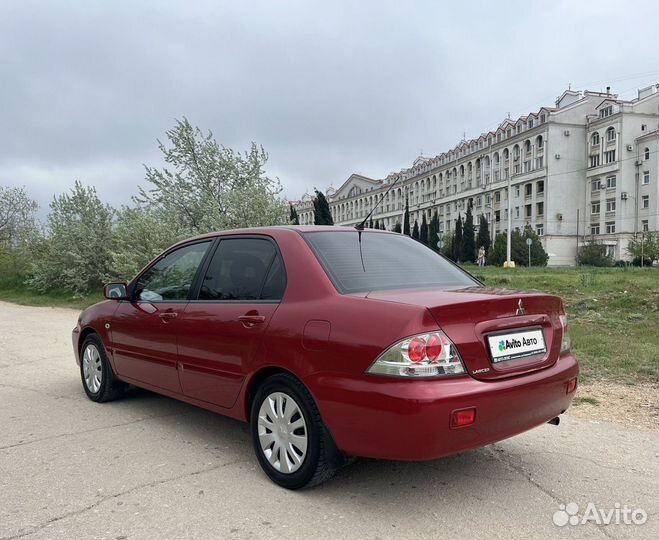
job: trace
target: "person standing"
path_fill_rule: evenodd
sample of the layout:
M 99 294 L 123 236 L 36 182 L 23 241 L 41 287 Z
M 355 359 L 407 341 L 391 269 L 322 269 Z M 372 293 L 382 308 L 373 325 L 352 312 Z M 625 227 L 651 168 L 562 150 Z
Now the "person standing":
M 484 246 L 480 246 L 478 253 L 478 255 L 477 262 L 479 267 L 484 267 L 485 265 L 485 251 Z

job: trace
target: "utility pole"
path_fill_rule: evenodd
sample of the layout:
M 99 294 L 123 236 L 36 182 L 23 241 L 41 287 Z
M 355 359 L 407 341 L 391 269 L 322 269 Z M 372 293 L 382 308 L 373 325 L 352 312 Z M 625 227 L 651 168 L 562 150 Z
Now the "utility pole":
M 507 267 L 510 268 L 511 262 L 511 240 L 512 218 L 512 210 L 511 203 L 512 199 L 511 182 L 512 175 L 509 172 L 508 177 L 508 191 L 507 195 L 508 199 L 508 209 L 507 232 Z
M 576 235 L 576 257 L 577 265 L 579 260 L 579 255 L 578 251 L 579 247 L 579 226 L 580 210 L 581 209 L 577 208 L 577 214 Z

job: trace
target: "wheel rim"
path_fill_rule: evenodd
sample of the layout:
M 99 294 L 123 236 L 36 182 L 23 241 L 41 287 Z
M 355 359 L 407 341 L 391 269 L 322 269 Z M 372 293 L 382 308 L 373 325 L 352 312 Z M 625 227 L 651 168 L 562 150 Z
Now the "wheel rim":
M 91 393 L 97 393 L 100 388 L 102 380 L 102 363 L 99 351 L 95 345 L 90 344 L 85 349 L 83 356 L 83 375 L 86 387 Z
M 261 448 L 270 465 L 279 472 L 289 474 L 298 470 L 303 464 L 307 454 L 308 440 L 308 431 L 304 417 L 298 404 L 292 397 L 282 392 L 274 392 L 267 396 L 260 406 L 258 421 L 258 435 Z

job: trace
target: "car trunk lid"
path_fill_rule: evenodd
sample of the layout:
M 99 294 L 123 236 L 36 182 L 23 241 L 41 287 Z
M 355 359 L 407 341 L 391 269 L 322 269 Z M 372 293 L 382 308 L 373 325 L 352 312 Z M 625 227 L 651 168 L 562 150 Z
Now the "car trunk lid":
M 562 312 L 562 302 L 559 297 L 540 293 L 527 293 L 481 287 L 471 287 L 457 290 L 421 289 L 370 292 L 365 297 L 376 300 L 421 305 L 429 310 L 440 327 L 456 345 L 468 372 L 475 378 L 483 380 L 498 379 L 515 376 L 545 368 L 555 363 L 559 355 L 563 331 L 559 317 Z

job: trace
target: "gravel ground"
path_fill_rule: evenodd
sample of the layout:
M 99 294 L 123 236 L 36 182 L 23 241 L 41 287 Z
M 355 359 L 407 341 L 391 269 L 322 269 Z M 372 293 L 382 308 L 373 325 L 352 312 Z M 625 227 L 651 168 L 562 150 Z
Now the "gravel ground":
M 659 433 L 652 422 L 608 422 L 618 416 L 603 393 L 594 395 L 600 405 L 584 403 L 565 416 L 559 427 L 546 425 L 506 441 L 460 455 L 427 463 L 406 463 L 360 460 L 323 486 L 302 492 L 287 492 L 271 484 L 261 472 L 252 453 L 245 425 L 145 391 L 134 391 L 123 400 L 99 406 L 85 398 L 71 351 L 70 335 L 77 313 L 71 310 L 26 307 L 0 302 L 0 538 L 105 538 L 117 540 L 131 538 L 643 538 L 659 538 Z M 589 502 L 604 512 L 621 508 L 642 509 L 648 516 L 644 525 L 590 523 L 559 525 L 568 520 L 560 505 L 578 504 L 577 516 L 582 518 Z M 635 408 L 628 399 L 617 397 L 626 410 Z M 592 387 L 583 387 L 579 395 L 592 395 Z M 588 406 L 597 410 L 595 415 L 587 413 Z M 645 415 L 632 410 L 634 419 Z M 649 418 L 653 411 L 650 395 Z

